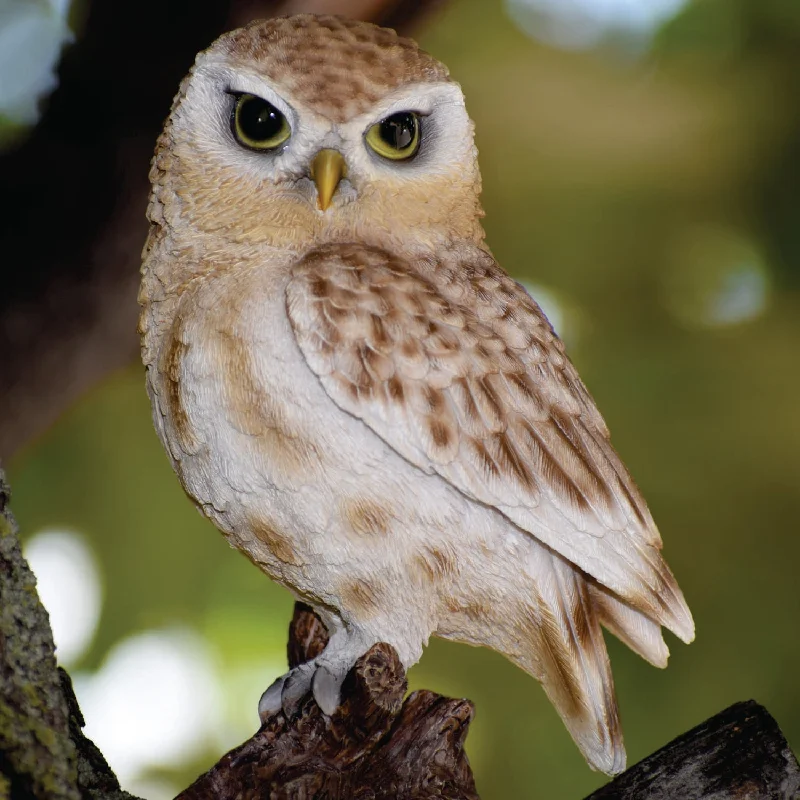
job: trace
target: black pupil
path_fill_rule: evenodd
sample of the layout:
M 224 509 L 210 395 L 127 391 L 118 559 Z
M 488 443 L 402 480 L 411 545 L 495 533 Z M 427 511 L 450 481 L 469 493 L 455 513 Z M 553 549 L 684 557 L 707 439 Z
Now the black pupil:
M 397 150 L 402 150 L 411 145 L 415 138 L 417 122 L 415 116 L 410 113 L 398 113 L 384 120 L 380 124 L 380 136 L 383 141 L 392 147 Z
M 260 98 L 253 97 L 244 99 L 239 103 L 238 116 L 238 122 L 240 129 L 245 136 L 251 140 L 260 142 L 269 140 L 279 134 L 283 126 L 283 115 L 276 108 L 266 101 Z

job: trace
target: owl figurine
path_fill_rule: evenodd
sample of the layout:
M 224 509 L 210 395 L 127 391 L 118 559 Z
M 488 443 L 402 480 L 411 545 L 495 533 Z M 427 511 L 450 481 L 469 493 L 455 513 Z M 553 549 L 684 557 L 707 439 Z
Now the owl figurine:
M 539 306 L 496 262 L 484 240 L 477 154 L 462 92 L 444 65 L 392 30 L 336 17 L 303 15 L 260 21 L 224 35 L 202 53 L 181 85 L 158 143 L 151 170 L 150 233 L 143 253 L 140 334 L 155 427 L 186 492 L 233 546 L 319 614 L 331 636 L 324 653 L 275 681 L 260 698 L 261 719 L 295 707 L 310 689 L 325 714 L 336 710 L 342 680 L 355 661 L 378 641 L 392 644 L 406 669 L 418 661 L 431 635 L 494 649 L 539 680 L 591 767 L 613 774 L 625 769 L 625 754 L 603 626 L 656 667 L 667 665 L 662 625 L 688 643 L 694 636 L 693 618 L 661 553 L 661 539 L 644 500 L 612 445 L 603 419 Z

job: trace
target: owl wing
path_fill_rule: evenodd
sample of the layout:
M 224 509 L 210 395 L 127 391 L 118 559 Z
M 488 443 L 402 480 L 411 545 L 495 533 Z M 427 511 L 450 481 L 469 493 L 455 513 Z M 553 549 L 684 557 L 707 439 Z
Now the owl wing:
M 666 626 L 687 642 L 694 636 L 693 620 L 674 578 L 660 553 L 661 540 L 644 500 L 609 440 L 608 429 L 538 304 L 482 250 L 453 251 L 438 259 L 404 260 L 378 249 L 355 244 L 334 244 L 314 249 L 295 265 L 287 290 L 287 310 L 301 352 L 331 398 L 340 408 L 358 418 L 410 462 L 428 474 L 438 474 L 471 499 L 494 508 L 655 621 Z

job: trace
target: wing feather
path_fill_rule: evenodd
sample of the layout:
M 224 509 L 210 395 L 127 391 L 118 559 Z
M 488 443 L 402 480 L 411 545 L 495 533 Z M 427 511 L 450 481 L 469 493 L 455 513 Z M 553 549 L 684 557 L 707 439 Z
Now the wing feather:
M 694 632 L 690 611 L 660 552 L 661 539 L 644 500 L 610 443 L 606 425 L 543 313 L 522 287 L 507 276 L 487 253 L 476 248 L 435 259 L 402 260 L 384 251 L 357 244 L 330 244 L 311 251 L 295 265 L 287 290 L 287 309 L 300 350 L 334 402 L 361 420 L 413 464 L 428 473 L 438 473 L 466 495 L 497 510 L 625 600 L 631 606 L 690 642 Z

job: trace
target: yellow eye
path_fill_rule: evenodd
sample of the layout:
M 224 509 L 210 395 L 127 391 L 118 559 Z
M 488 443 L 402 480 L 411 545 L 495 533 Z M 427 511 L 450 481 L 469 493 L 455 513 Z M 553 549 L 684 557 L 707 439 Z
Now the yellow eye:
M 237 141 L 244 147 L 258 151 L 273 150 L 288 140 L 292 132 L 285 116 L 269 102 L 255 95 L 243 93 L 236 96 L 236 100 L 231 116 L 231 129 Z
M 393 160 L 403 160 L 408 159 L 415 155 L 419 147 L 420 139 L 420 121 L 418 115 L 412 112 L 400 112 L 390 116 L 370 127 L 366 134 L 366 141 L 370 148 L 380 156 Z

